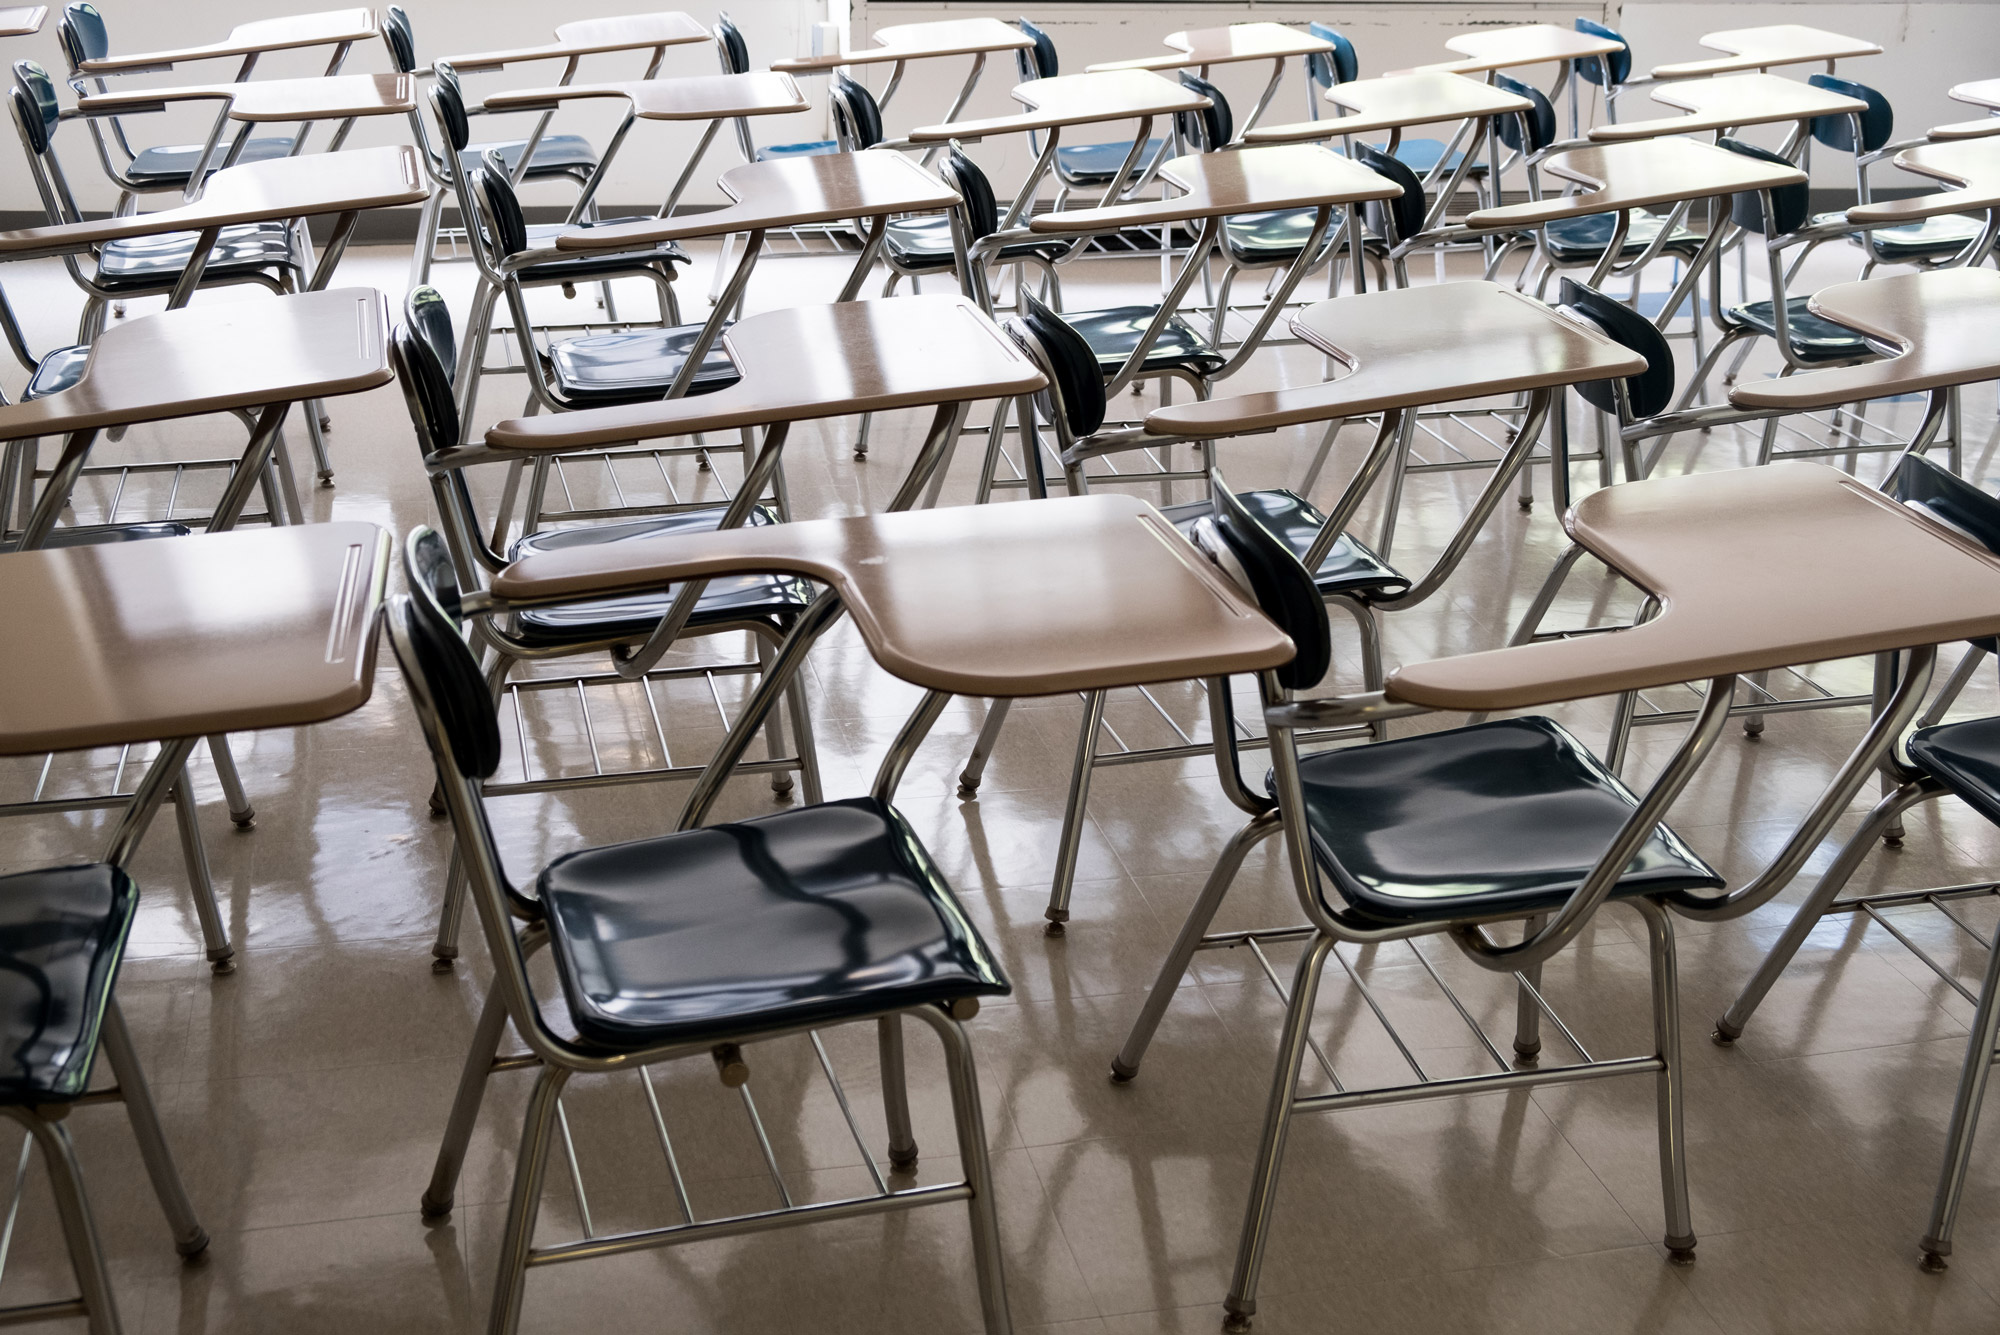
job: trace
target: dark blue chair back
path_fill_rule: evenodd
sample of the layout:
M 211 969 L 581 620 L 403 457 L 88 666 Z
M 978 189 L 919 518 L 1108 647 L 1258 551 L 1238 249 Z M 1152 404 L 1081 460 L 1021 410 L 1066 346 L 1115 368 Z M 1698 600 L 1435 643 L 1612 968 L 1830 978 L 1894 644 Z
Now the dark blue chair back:
M 1760 192 L 1746 191 L 1732 196 L 1731 219 L 1748 231 L 1767 236 L 1783 236 L 1796 231 L 1806 223 L 1810 207 L 1808 185 L 1801 182 L 1793 185 L 1777 187 L 1769 191 L 1776 218 L 1766 220 Z M 1779 154 L 1726 136 L 1718 141 L 1718 146 L 1735 153 L 1780 165 L 1791 166 L 1790 162 Z
M 1056 77 L 1059 71 L 1059 61 L 1053 41 L 1046 32 L 1025 18 L 1016 19 L 1016 26 L 1033 41 L 1033 46 L 1016 50 L 1015 55 L 1020 82 L 1028 82 L 1043 78 Z
M 1324 88 L 1352 81 L 1358 77 L 1358 57 L 1352 42 L 1336 29 L 1317 22 L 1308 24 L 1308 34 L 1333 44 L 1332 52 L 1309 54 L 1306 58 L 1308 76 L 1315 85 Z
M 743 74 L 751 72 L 747 43 L 739 30 L 725 12 L 718 15 L 714 31 L 724 68 L 731 74 Z
M 854 149 L 865 150 L 881 142 L 885 136 L 879 105 L 866 88 L 846 75 L 836 73 L 833 78 L 829 95 L 836 118 Z
M 102 15 L 94 5 L 87 3 L 72 3 L 65 7 L 58 26 L 58 40 L 73 68 L 85 60 L 103 59 L 109 55 L 108 33 Z
M 1633 62 L 1628 44 L 1622 49 L 1602 57 L 1585 57 L 1574 62 L 1575 73 L 1587 82 L 1602 87 L 1615 87 L 1623 83 L 1630 75 Z M 1621 33 L 1591 19 L 1579 17 L 1573 21 L 1577 32 L 1625 44 L 1626 40 Z
M 414 74 L 417 68 L 412 25 L 407 13 L 401 6 L 393 5 L 387 8 L 382 25 L 383 34 L 394 65 L 399 73 Z
M 1530 84 L 1503 74 L 1495 74 L 1495 86 L 1507 92 L 1526 99 L 1533 105 L 1525 114 L 1496 117 L 1494 121 L 1495 133 L 1508 149 L 1533 154 L 1553 143 L 1557 135 L 1557 118 L 1553 105 L 1542 91 Z M 1523 129 L 1525 121 L 1526 144 L 1523 148 Z
M 1892 108 L 1884 96 L 1871 87 L 1824 73 L 1815 73 L 1807 81 L 1813 86 L 1866 102 L 1868 108 L 1860 114 L 1861 144 L 1856 147 L 1852 117 L 1844 114 L 1816 117 L 1811 120 L 1811 132 L 1815 140 L 1837 151 L 1858 154 L 1873 152 L 1891 141 L 1894 125 Z
M 1574 279 L 1563 277 L 1559 288 L 1559 305 L 1584 318 L 1618 344 L 1646 358 L 1646 370 L 1624 380 L 1628 402 L 1635 417 L 1648 418 L 1668 409 L 1676 387 L 1676 370 L 1672 351 L 1664 335 L 1648 320 L 1624 304 Z M 1603 411 L 1617 415 L 1616 381 L 1600 380 L 1576 384 L 1575 389 L 1584 400 Z
M 1331 663 L 1331 639 L 1325 602 L 1312 577 L 1291 548 L 1262 525 L 1247 505 L 1223 483 L 1218 473 L 1211 473 L 1210 493 L 1215 530 L 1252 586 L 1249 590 L 1263 612 L 1294 641 L 1295 657 L 1274 671 L 1281 685 L 1295 691 L 1319 685 Z
M 1059 398 L 1067 428 L 1073 439 L 1092 435 L 1102 426 L 1107 406 L 1103 373 L 1096 356 L 1082 336 L 1049 307 L 1028 294 L 1025 311 L 1008 323 L 1018 339 L 1023 328 L 1043 354 L 1051 382 L 1050 390 Z M 1037 398 L 1046 415 L 1054 421 L 1053 403 L 1046 392 Z
M 1215 85 L 1188 71 L 1181 71 L 1178 79 L 1185 88 L 1209 99 L 1211 105 L 1204 109 L 1176 114 L 1177 125 L 1183 138 L 1203 152 L 1213 151 L 1228 145 L 1233 137 L 1233 115 L 1227 99 Z
M 1383 225 L 1384 211 L 1398 241 L 1407 240 L 1422 232 L 1427 211 L 1427 201 L 1422 181 L 1407 163 L 1372 146 L 1363 144 L 1356 147 L 1354 159 L 1402 188 L 1402 194 L 1387 201 L 1369 201 L 1363 205 L 1365 218 L 1376 232 L 1386 237 L 1390 230 Z
M 59 109 L 53 80 L 45 69 L 33 61 L 21 60 L 14 63 L 15 86 L 12 92 L 17 118 L 31 150 L 38 157 L 47 153 L 59 120 Z

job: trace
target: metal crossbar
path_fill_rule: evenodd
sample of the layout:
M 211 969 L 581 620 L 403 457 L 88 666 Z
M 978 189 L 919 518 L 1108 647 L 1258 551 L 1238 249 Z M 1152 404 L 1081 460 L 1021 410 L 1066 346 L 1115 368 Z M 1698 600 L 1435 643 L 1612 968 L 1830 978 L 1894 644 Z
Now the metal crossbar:
M 737 1089 L 762 1162 L 781 1203 L 779 1208 L 708 1219 L 697 1218 L 650 1066 L 635 1071 L 668 1174 L 680 1223 L 604 1235 L 595 1231 L 570 1125 L 560 1097 L 557 1101 L 558 1126 L 576 1199 L 583 1238 L 575 1242 L 533 1249 L 527 1262 L 532 1266 L 647 1249 L 706 1238 L 732 1236 L 814 1218 L 830 1219 L 970 1198 L 970 1187 L 964 1182 L 932 1186 L 893 1188 L 869 1147 L 844 1086 L 817 1030 L 804 1035 L 872 1181 L 873 1192 L 826 1202 L 798 1203 L 787 1183 L 747 1081 Z M 534 1064 L 532 1058 L 499 1058 L 494 1069 Z M 0 1265 L 4 1265 L 6 1233 L 0 1233 Z

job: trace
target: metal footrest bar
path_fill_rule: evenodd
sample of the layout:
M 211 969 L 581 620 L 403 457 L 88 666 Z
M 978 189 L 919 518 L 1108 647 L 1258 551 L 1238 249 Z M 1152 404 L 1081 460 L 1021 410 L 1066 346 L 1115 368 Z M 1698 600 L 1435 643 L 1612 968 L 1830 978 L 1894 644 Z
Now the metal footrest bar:
M 1355 1106 L 1377 1106 L 1557 1084 L 1572 1083 L 1629 1075 L 1661 1072 L 1667 1068 L 1658 1055 L 1604 1060 L 1545 1069 L 1539 1068 L 1433 1080 L 1421 1084 L 1303 1096 L 1292 1101 L 1295 1112 L 1320 1112 Z

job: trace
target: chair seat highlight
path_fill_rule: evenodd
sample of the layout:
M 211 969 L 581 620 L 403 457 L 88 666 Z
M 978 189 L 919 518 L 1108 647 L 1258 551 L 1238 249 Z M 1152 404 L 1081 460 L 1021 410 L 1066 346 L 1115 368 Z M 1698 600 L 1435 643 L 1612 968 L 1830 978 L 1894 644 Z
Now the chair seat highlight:
M 122 871 L 105 863 L 36 870 L 0 878 L 0 1104 L 17 1105 L 72 1101 L 86 1091 L 97 1046 L 97 1037 L 136 909 L 138 889 Z
M 1793 350 L 1803 360 L 1837 360 L 1865 357 L 1871 352 L 1867 341 L 1859 332 L 1816 315 L 1809 309 L 1807 297 L 1791 297 L 1787 303 L 1787 328 Z M 1776 329 L 1772 302 L 1766 300 L 1724 309 L 1723 320 L 1733 325 L 1747 326 L 1767 336 L 1775 337 Z
M 98 256 L 97 283 L 109 289 L 171 287 L 185 269 L 200 234 L 189 232 L 115 240 L 103 246 Z M 268 222 L 223 228 L 210 254 L 204 277 L 205 281 L 241 277 L 296 263 L 291 231 L 283 222 Z
M 647 264 L 663 264 L 671 267 L 691 263 L 690 256 L 678 242 L 666 241 L 648 250 L 597 256 L 587 255 L 538 263 L 520 274 L 527 283 L 566 282 L 590 279 L 610 273 L 629 271 Z M 567 223 L 530 224 L 526 230 L 528 244 L 536 249 L 553 247 L 556 237 L 569 228 Z M 647 220 L 637 216 L 623 216 L 579 223 L 580 228 L 600 227 Z
M 858 798 L 580 852 L 551 862 L 536 883 L 550 925 L 551 945 L 573 1022 L 584 1039 L 610 1047 L 712 1042 L 793 1025 L 832 1023 L 926 1003 L 1007 994 L 1011 988 L 916 836 L 893 808 L 872 798 Z
M 1077 313 L 1065 312 L 1061 318 L 1083 338 L 1097 358 L 1101 370 L 1108 375 L 1116 372 L 1135 347 L 1156 313 L 1156 306 L 1140 305 Z M 1178 314 L 1170 319 L 1153 344 L 1142 366 L 1145 372 L 1179 370 L 1202 377 L 1224 366 L 1226 358 Z
M 23 392 L 23 401 L 33 400 L 68 389 L 80 381 L 87 366 L 91 349 L 86 345 L 73 345 L 51 351 L 41 359 Z
M 1410 582 L 1364 544 L 1344 533 L 1334 544 L 1314 575 L 1315 585 L 1322 595 L 1338 594 L 1395 596 L 1407 591 Z M 1288 490 L 1244 491 L 1236 494 L 1258 523 L 1302 560 L 1325 527 L 1325 516 L 1295 493 Z M 1161 513 L 1184 534 L 1191 536 L 1198 521 L 1214 514 L 1211 500 L 1164 508 Z
M 1334 890 L 1362 915 L 1396 924 L 1524 915 L 1558 909 L 1583 880 L 1636 805 L 1635 796 L 1584 745 L 1551 719 L 1528 716 L 1306 756 L 1301 762 L 1305 803 L 1317 861 Z M 1611 893 L 1614 898 L 1723 887 L 1725 881 L 1664 824 L 1645 845 Z
M 548 353 L 554 384 L 563 398 L 574 403 L 597 405 L 645 401 L 663 396 L 684 362 L 703 326 L 686 325 L 665 329 L 651 329 L 585 337 L 555 344 Z M 718 341 L 704 359 L 690 386 L 689 394 L 707 393 L 739 381 L 737 370 Z
M 184 186 L 203 154 L 204 144 L 148 147 L 137 153 L 126 174 L 136 184 L 163 187 Z M 248 140 L 233 166 L 273 160 L 289 156 L 296 142 L 292 137 L 261 137 Z M 212 162 L 219 165 L 225 154 L 219 148 Z
M 1980 235 L 1981 223 L 1976 219 L 1960 215 L 1946 215 L 1850 235 L 1851 244 L 1871 248 L 1885 260 L 1949 260 Z M 1845 221 L 1845 213 L 1819 214 L 1813 220 L 1814 224 Z
M 1231 216 L 1225 219 L 1222 244 L 1230 259 L 1239 266 L 1288 264 L 1296 258 L 1309 239 L 1317 213 L 1314 208 L 1255 212 Z M 1343 210 L 1334 210 L 1322 241 L 1322 249 L 1338 245 L 1345 215 Z
M 588 140 L 577 134 L 546 135 L 537 146 L 523 179 L 530 180 L 569 175 L 587 175 L 599 165 L 598 155 Z M 497 153 L 504 170 L 512 175 L 527 144 L 525 140 L 472 144 L 459 153 L 462 170 L 475 171 L 489 153 Z
M 538 647 L 619 639 L 643 640 L 654 630 L 671 605 L 679 586 L 671 586 L 659 591 L 520 611 L 516 616 L 516 634 Z M 690 628 L 786 616 L 808 606 L 815 596 L 811 583 L 799 577 L 777 575 L 735 575 L 710 579 L 690 618 Z M 509 550 L 510 560 L 566 549 L 715 531 L 726 510 L 721 507 L 629 521 L 541 531 L 516 541 Z M 767 507 L 756 507 L 746 522 L 750 526 L 778 523 L 777 515 Z
M 1550 221 L 1544 229 L 1548 250 L 1557 263 L 1576 264 L 1592 263 L 1602 256 L 1615 231 L 1616 214 L 1605 213 Z M 1636 210 L 1619 254 L 1621 259 L 1638 257 L 1654 242 L 1668 220 L 1663 216 Z M 1663 247 L 1662 253 L 1687 258 L 1695 255 L 1705 238 L 1683 227 L 1675 227 Z
M 1114 174 L 1130 152 L 1130 141 L 1112 141 L 1102 143 L 1057 147 L 1054 167 L 1059 180 L 1064 185 L 1072 187 L 1104 186 L 1110 184 Z M 1135 166 L 1141 167 L 1152 160 L 1161 148 L 1162 140 L 1148 139 Z

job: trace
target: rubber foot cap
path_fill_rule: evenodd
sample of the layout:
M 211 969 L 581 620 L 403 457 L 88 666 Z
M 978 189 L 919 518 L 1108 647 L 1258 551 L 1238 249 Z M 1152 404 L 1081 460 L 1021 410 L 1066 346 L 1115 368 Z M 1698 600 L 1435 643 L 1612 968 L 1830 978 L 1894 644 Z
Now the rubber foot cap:
M 206 1229 L 197 1229 L 196 1234 L 190 1238 L 176 1242 L 176 1251 L 184 1257 L 191 1259 L 204 1253 L 210 1244 L 210 1236 Z

